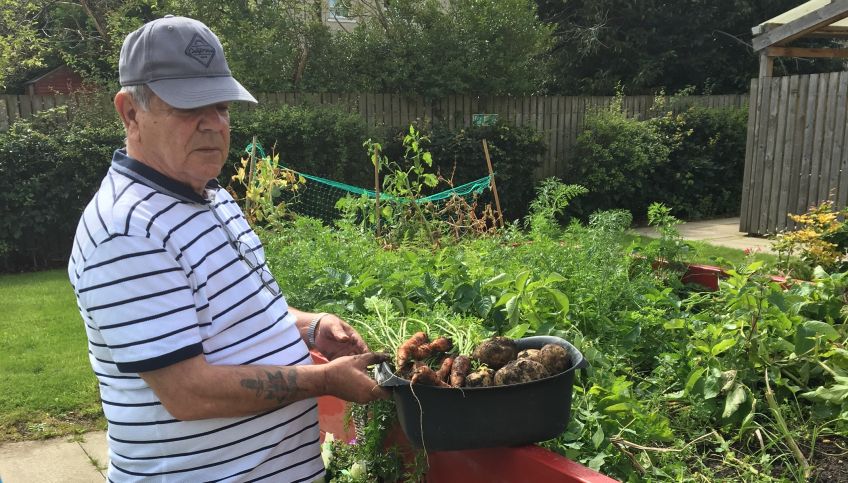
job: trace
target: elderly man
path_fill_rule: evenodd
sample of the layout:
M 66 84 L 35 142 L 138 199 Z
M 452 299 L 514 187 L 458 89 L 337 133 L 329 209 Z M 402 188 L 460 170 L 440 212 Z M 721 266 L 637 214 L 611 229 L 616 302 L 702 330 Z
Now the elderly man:
M 149 23 L 126 37 L 119 60 L 120 90 L 113 102 L 126 130 L 126 148 L 115 151 L 110 170 L 79 221 L 68 270 L 88 336 L 90 360 L 98 381 L 108 428 L 110 453 L 109 480 L 192 481 L 313 481 L 324 476 L 320 455 L 316 397 L 325 394 L 360 403 L 388 396 L 367 374 L 367 367 L 385 358 L 369 352 L 359 335 L 336 315 L 305 313 L 288 306 L 266 264 L 263 247 L 232 198 L 216 182 L 229 150 L 229 102 L 257 102 L 231 75 L 219 40 L 203 23 L 187 18 L 169 16 Z M 308 349 L 315 348 L 332 360 L 324 365 L 312 365 Z

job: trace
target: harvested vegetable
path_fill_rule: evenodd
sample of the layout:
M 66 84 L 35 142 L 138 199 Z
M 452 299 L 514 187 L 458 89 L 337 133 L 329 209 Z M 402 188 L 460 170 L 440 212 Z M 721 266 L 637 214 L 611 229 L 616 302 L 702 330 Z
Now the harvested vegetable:
M 459 355 L 454 360 L 450 375 L 450 385 L 453 387 L 463 387 L 466 383 L 466 378 L 471 366 L 471 361 L 467 356 Z
M 441 387 L 451 387 L 439 378 L 438 374 L 425 364 L 423 364 L 415 368 L 411 380 L 412 384 L 418 384 Z
M 528 359 L 536 361 L 542 363 L 539 357 L 540 349 L 526 349 L 519 352 L 516 358 L 519 359 Z
M 465 386 L 470 388 L 473 387 L 489 387 L 494 385 L 494 377 L 495 371 L 487 367 L 481 367 L 481 368 L 467 376 L 465 380 Z
M 445 357 L 442 362 L 437 374 L 440 380 L 444 382 L 449 382 L 449 379 L 452 373 L 452 368 L 454 364 L 454 358 L 450 357 Z
M 481 363 L 495 370 L 499 369 L 511 361 L 515 360 L 517 352 L 516 344 L 511 338 L 497 336 L 485 341 L 475 348 L 472 357 Z
M 496 372 L 494 378 L 495 385 L 507 385 L 524 383 L 547 377 L 548 373 L 544 366 L 540 363 L 529 359 L 518 359 L 507 364 Z
M 553 344 L 545 344 L 539 352 L 538 362 L 542 364 L 551 375 L 563 372 L 570 367 L 570 358 L 566 349 L 559 345 Z
M 419 347 L 428 343 L 429 339 L 424 332 L 418 332 L 400 346 L 397 351 L 397 367 L 399 370 L 412 360 L 421 359 L 415 356 L 419 353 Z
M 421 360 L 438 353 L 444 353 L 450 351 L 452 348 L 452 341 L 445 337 L 439 337 L 432 342 L 419 345 L 416 352 L 413 357 L 417 360 Z

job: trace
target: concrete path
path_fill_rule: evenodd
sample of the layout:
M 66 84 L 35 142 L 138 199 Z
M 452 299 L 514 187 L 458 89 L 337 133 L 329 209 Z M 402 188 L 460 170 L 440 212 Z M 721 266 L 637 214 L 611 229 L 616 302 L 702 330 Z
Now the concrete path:
M 771 241 L 765 238 L 749 236 L 745 233 L 739 231 L 740 218 L 729 218 L 683 223 L 677 227 L 683 240 L 703 241 L 710 244 L 742 250 L 748 249 L 765 253 L 774 253 L 771 249 Z M 638 234 L 651 237 L 660 237 L 654 227 L 641 227 L 633 230 Z
M 100 483 L 104 481 L 108 459 L 108 451 L 105 432 L 91 432 L 77 438 L 59 438 L 51 440 L 0 444 L 0 483 Z M 770 252 L 770 240 L 748 236 L 738 230 L 739 218 L 723 219 L 684 223 L 678 226 L 679 232 L 684 240 L 700 240 L 708 243 L 742 250 L 747 249 Z M 659 237 L 655 229 L 648 227 L 633 230 L 644 236 Z
M 108 464 L 108 450 L 105 432 L 90 432 L 80 436 L 71 438 L 65 437 L 39 441 L 29 441 L 17 443 L 8 443 L 0 445 L 0 483 L 101 483 L 105 481 L 106 468 Z

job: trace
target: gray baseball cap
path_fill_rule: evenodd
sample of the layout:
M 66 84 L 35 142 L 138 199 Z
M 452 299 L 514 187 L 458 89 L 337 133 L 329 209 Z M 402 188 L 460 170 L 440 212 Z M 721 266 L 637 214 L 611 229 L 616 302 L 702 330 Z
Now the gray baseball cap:
M 125 37 L 119 59 L 119 78 L 121 86 L 147 84 L 158 97 L 175 108 L 189 109 L 229 101 L 258 102 L 238 81 L 233 78 L 223 53 L 222 45 L 216 35 L 205 24 L 193 19 L 169 15 L 150 22 Z

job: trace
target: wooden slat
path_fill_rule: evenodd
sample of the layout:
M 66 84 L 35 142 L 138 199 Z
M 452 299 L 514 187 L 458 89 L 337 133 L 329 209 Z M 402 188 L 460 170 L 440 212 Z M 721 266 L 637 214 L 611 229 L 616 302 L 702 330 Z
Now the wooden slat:
M 814 136 L 812 135 L 816 125 L 816 108 L 818 95 L 820 75 L 813 73 L 810 77 L 805 109 L 806 109 L 804 136 L 801 158 L 800 181 L 795 213 L 802 213 L 806 211 L 809 206 L 810 194 L 810 188 L 812 181 L 812 174 L 811 170 L 813 153 Z
M 836 193 L 833 189 L 838 188 L 838 183 L 834 183 L 830 173 L 834 168 L 834 161 L 832 156 L 834 147 L 833 143 L 836 128 L 835 124 L 837 107 L 838 83 L 839 78 L 838 73 L 834 72 L 828 74 L 827 89 L 824 94 L 825 120 L 822 129 L 821 158 L 821 167 L 820 172 L 817 198 L 822 201 L 831 199 L 835 197 Z
M 792 166 L 790 171 L 791 175 L 789 189 L 789 196 L 787 202 L 786 208 L 782 213 L 797 213 L 799 195 L 802 176 L 802 155 L 807 122 L 807 100 L 809 95 L 810 77 L 806 75 L 802 76 L 792 76 L 798 79 L 798 90 L 796 102 L 795 129 L 792 141 Z M 785 225 L 780 228 L 785 229 L 794 229 L 797 224 L 786 216 L 785 219 Z
M 770 78 L 765 81 L 769 83 L 770 97 L 768 107 L 768 130 L 765 145 L 765 154 L 763 159 L 762 184 L 762 192 L 757 203 L 761 208 L 758 224 L 758 233 L 768 233 L 769 229 L 768 224 L 768 204 L 772 189 L 771 180 L 771 175 L 774 168 L 774 147 L 777 140 L 777 127 L 779 92 L 779 78 Z
M 751 213 L 756 210 L 752 207 L 751 197 L 754 189 L 752 172 L 754 161 L 755 130 L 757 125 L 758 102 L 761 91 L 761 82 L 757 79 L 752 79 L 750 85 L 750 100 L 748 114 L 748 121 L 746 143 L 745 162 L 743 172 L 742 199 L 740 211 L 740 225 L 739 230 L 743 232 L 750 233 L 754 233 L 754 228 L 751 222 Z
M 754 146 L 751 183 L 752 189 L 750 194 L 752 211 L 749 215 L 751 220 L 752 231 L 755 233 L 763 233 L 759 223 L 762 207 L 761 203 L 763 190 L 763 172 L 765 168 L 765 159 L 766 145 L 768 134 L 768 124 L 769 104 L 771 91 L 768 79 L 760 79 L 761 87 L 761 91 L 757 107 L 757 121 L 755 129 L 755 144 Z
M 848 139 L 846 136 L 846 124 L 848 124 L 848 72 L 843 71 L 839 73 L 839 91 L 837 95 L 836 102 L 837 115 L 836 116 L 836 133 L 833 141 L 834 145 L 833 155 L 834 165 L 837 169 L 832 175 L 836 180 L 837 188 L 836 203 L 837 207 L 842 207 L 848 205 L 848 168 L 845 164 L 848 148 L 845 144 Z
M 786 115 L 788 110 L 789 100 L 789 77 L 781 77 L 776 79 L 776 83 L 775 88 L 779 89 L 778 100 L 777 126 L 775 135 L 773 161 L 772 165 L 770 186 L 768 202 L 764 203 L 764 207 L 768 210 L 766 218 L 766 233 L 775 233 L 777 222 L 777 209 L 779 204 L 781 192 L 785 190 L 783 188 L 784 159 L 784 143 L 787 124 Z
M 812 136 L 813 143 L 811 160 L 809 194 L 807 200 L 807 206 L 813 206 L 824 200 L 819 195 L 819 186 L 822 182 L 821 177 L 823 167 L 822 162 L 823 149 L 822 142 L 826 128 L 827 100 L 827 91 L 830 77 L 826 74 L 822 74 L 819 78 L 816 103 L 815 118 L 815 124 Z
M 781 190 L 779 194 L 778 203 L 774 216 L 775 220 L 775 231 L 785 230 L 788 219 L 786 215 L 793 184 L 797 188 L 797 171 L 798 165 L 794 150 L 796 143 L 796 138 L 798 119 L 799 84 L 799 76 L 788 77 L 787 109 L 785 115 L 786 123 L 784 131 L 781 166 L 782 166 Z

